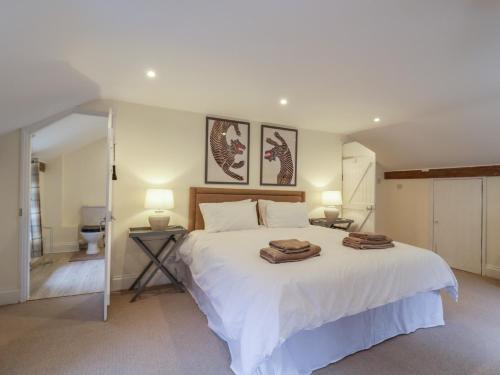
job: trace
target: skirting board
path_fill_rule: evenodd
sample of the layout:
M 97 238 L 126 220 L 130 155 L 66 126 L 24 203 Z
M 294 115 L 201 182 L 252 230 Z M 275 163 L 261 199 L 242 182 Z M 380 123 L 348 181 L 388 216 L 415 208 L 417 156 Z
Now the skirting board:
M 500 267 L 492 265 L 486 265 L 484 274 L 485 276 L 493 278 L 500 279 Z
M 15 304 L 19 302 L 20 298 L 20 294 L 18 289 L 13 289 L 11 290 L 0 290 L 0 305 L 2 305 Z
M 48 254 L 51 253 L 60 253 L 75 252 L 79 250 L 79 247 L 78 242 L 61 242 L 63 243 L 58 243 L 53 245 L 52 249 L 50 251 L 46 251 L 44 252 Z

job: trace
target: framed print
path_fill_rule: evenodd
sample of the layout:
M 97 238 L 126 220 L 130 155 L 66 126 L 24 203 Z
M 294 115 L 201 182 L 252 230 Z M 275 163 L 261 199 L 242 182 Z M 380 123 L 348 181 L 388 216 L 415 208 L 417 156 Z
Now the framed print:
M 261 125 L 261 132 L 260 185 L 290 186 L 297 186 L 297 141 L 298 133 L 297 129 L 291 129 L 268 125 Z
M 206 117 L 206 144 L 205 167 L 205 183 L 224 184 L 249 184 L 249 161 L 250 123 L 211 117 Z

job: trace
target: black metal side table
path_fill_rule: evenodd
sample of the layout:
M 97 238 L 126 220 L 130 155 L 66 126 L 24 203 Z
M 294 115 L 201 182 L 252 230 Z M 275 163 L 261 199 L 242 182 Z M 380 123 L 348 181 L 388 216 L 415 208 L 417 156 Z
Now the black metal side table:
M 130 302 L 134 302 L 145 289 L 147 285 L 159 270 L 169 279 L 179 292 L 184 292 L 183 286 L 164 264 L 171 254 L 180 243 L 188 231 L 181 226 L 172 226 L 163 231 L 154 231 L 149 227 L 141 227 L 129 228 L 129 236 L 148 257 L 150 261 L 133 283 L 129 289 L 130 290 L 136 289 L 135 293 Z M 148 244 L 148 242 L 162 240 L 164 241 L 155 253 Z
M 354 220 L 342 218 L 338 218 L 332 223 L 328 223 L 328 221 L 324 218 L 314 218 L 309 220 L 311 225 L 316 225 L 325 227 L 329 228 L 345 230 L 345 231 L 349 230 L 350 226 L 353 224 Z

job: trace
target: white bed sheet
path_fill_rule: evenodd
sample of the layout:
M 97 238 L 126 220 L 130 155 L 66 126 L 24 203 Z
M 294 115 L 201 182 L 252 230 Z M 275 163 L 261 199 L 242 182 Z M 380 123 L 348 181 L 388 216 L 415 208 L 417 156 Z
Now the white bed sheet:
M 420 328 L 428 328 L 444 325 L 442 302 L 439 290 L 418 294 L 372 309 L 353 315 L 344 317 L 311 330 L 302 330 L 293 335 L 275 349 L 273 353 L 260 363 L 253 375 L 309 375 L 315 370 L 326 366 L 356 352 L 367 349 L 379 343 L 398 335 L 411 333 Z M 207 316 L 209 327 L 216 333 L 223 331 L 222 322 L 211 304 L 209 299 L 193 280 L 188 269 L 184 283 L 203 313 Z M 238 342 L 221 337 L 228 345 L 233 361 L 238 362 L 240 346 Z
M 302 330 L 312 330 L 328 323 L 416 295 L 445 288 L 456 299 L 458 295 L 457 282 L 450 268 L 442 258 L 430 251 L 399 243 L 393 249 L 356 251 L 341 245 L 345 232 L 314 226 L 304 228 L 269 228 L 232 232 L 208 233 L 201 231 L 192 232 L 178 251 L 184 262 L 188 265 L 194 281 L 208 298 L 220 322 L 216 324 L 209 322 L 212 329 L 229 343 L 232 356 L 231 367 L 236 374 L 256 374 L 268 358 L 290 337 Z M 265 247 L 270 240 L 296 238 L 308 240 L 323 247 L 321 256 L 301 262 L 273 265 L 258 257 L 260 248 Z

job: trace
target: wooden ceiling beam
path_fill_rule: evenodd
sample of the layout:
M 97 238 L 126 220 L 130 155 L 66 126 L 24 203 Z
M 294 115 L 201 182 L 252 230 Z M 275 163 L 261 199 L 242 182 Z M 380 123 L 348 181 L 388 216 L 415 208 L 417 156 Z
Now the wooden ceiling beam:
M 449 178 L 472 177 L 500 176 L 500 165 L 489 165 L 487 166 L 461 167 L 455 168 L 441 168 L 437 169 L 415 170 L 390 171 L 384 172 L 384 179 L 411 179 L 434 178 Z

